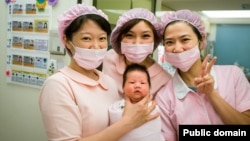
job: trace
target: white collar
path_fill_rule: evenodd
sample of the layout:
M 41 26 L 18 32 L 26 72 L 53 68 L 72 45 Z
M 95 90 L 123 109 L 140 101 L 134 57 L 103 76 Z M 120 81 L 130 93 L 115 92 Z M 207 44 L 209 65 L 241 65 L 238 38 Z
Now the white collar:
M 182 99 L 183 98 L 187 95 L 189 91 L 191 91 L 195 92 L 187 86 L 182 79 L 179 74 L 178 71 L 176 71 L 173 77 L 173 86 L 174 92 L 176 95 L 178 99 Z M 217 81 L 216 74 L 213 66 L 211 70 L 211 74 L 213 77 L 215 82 L 214 85 L 214 89 L 218 88 L 217 87 Z

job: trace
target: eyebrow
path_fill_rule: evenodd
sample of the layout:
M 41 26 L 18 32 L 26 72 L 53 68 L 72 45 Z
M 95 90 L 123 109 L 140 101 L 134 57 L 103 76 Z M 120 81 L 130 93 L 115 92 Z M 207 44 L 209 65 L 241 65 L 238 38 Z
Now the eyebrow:
M 191 36 L 186 34 L 184 35 L 183 35 L 177 38 L 182 38 L 189 37 Z M 173 38 L 164 38 L 164 42 L 166 40 L 173 40 Z
M 88 32 L 80 32 L 80 35 L 92 35 L 94 33 Z M 108 33 L 104 32 L 102 33 L 100 33 L 99 36 L 106 35 Z
M 154 33 L 150 30 L 147 30 L 142 32 L 143 34 L 148 33 Z M 134 32 L 131 30 L 130 30 L 126 33 L 136 33 Z
M 147 32 L 152 33 L 154 33 L 150 30 L 145 30 L 147 31 L 143 31 L 143 33 L 149 33 Z

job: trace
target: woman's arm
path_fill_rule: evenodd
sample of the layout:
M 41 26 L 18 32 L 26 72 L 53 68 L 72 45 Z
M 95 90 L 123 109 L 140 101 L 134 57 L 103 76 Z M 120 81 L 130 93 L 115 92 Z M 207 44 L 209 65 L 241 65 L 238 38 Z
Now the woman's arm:
M 242 113 L 238 111 L 231 106 L 223 99 L 221 97 L 215 89 L 214 92 L 210 94 L 209 93 L 209 98 L 213 106 L 225 124 L 250 124 L 250 110 L 249 110 L 242 112 Z
M 217 58 L 213 58 L 208 64 L 208 62 L 210 55 L 207 55 L 202 64 L 202 73 L 199 78 L 195 78 L 195 81 L 197 85 L 198 91 L 202 92 L 203 93 L 208 97 L 212 104 L 214 108 L 225 124 L 250 124 L 250 109 L 246 110 L 247 111 L 241 112 L 237 111 L 236 109 L 229 104 L 220 96 L 218 91 L 214 89 L 214 83 L 215 83 L 214 79 L 212 75 L 210 75 L 210 72 Z M 235 87 L 234 85 L 236 93 L 241 94 L 237 96 L 240 96 L 249 95 L 250 89 L 250 88 L 246 79 L 246 78 L 242 79 L 242 77 L 245 77 L 241 71 L 235 69 L 235 71 L 237 75 L 238 85 L 236 83 Z M 235 103 L 238 104 L 242 102 L 243 101 L 239 101 Z M 242 88 L 241 84 L 242 85 L 244 86 Z M 249 100 L 249 98 L 246 99 Z M 244 99 L 246 98 L 241 98 Z
M 150 114 L 155 108 L 156 107 L 156 103 L 154 101 L 153 103 L 149 108 L 148 103 L 151 102 L 152 97 L 153 96 L 149 95 L 147 96 L 139 102 L 134 104 L 130 102 L 130 100 L 126 97 L 125 96 L 126 101 L 125 108 L 122 118 L 115 123 L 111 125 L 107 128 L 100 132 L 94 135 L 83 138 L 78 141 L 101 141 L 99 140 L 106 141 L 116 141 L 121 137 L 127 133 L 131 130 L 135 128 L 140 126 L 148 121 L 152 120 L 158 117 L 159 115 L 159 113 L 154 114 Z

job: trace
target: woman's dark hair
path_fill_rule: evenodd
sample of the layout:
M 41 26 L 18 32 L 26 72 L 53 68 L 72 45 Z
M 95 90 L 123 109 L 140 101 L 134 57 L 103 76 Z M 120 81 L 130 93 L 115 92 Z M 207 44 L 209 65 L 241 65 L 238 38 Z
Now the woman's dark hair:
M 86 21 L 91 20 L 95 22 L 100 28 L 106 32 L 109 37 L 111 33 L 111 26 L 109 22 L 104 18 L 99 15 L 93 14 L 86 14 L 88 15 L 84 15 L 80 16 L 74 20 L 72 22 L 64 31 L 65 37 L 66 35 L 67 40 L 70 40 L 71 42 L 74 33 L 78 31 L 84 24 Z M 66 50 L 71 57 L 72 55 L 72 54 L 66 47 Z
M 125 83 L 127 80 L 127 74 L 134 71 L 139 71 L 145 73 L 147 77 L 147 82 L 148 80 L 149 87 L 151 87 L 151 83 L 149 73 L 146 67 L 142 65 L 135 63 L 131 63 L 133 64 L 128 65 L 125 70 L 123 76 L 123 80 L 122 87 L 124 87 Z
M 157 43 L 158 41 L 158 35 L 156 30 L 152 24 L 146 20 L 142 19 L 135 19 L 131 20 L 126 23 L 121 27 L 119 35 L 117 41 L 120 42 L 121 42 L 124 35 L 124 34 L 128 33 L 129 30 L 137 24 L 142 21 L 146 22 L 150 27 L 152 29 L 154 37 L 154 42 Z
M 84 15 L 80 16 L 77 18 L 65 29 L 64 34 L 65 34 L 67 39 L 70 40 L 72 40 L 73 34 L 79 30 L 86 21 L 91 20 L 95 22 L 96 24 L 100 26 L 102 30 L 103 30 L 107 33 L 108 37 L 111 33 L 111 26 L 109 22 L 107 20 L 100 16 L 95 14 L 86 14 L 88 15 Z
M 184 21 L 184 22 L 188 24 L 192 29 L 196 35 L 198 39 L 199 42 L 203 41 L 202 40 L 202 35 L 201 34 L 196 27 L 195 27 L 191 24 L 187 22 Z M 181 20 L 178 20 L 171 22 L 168 24 L 166 26 L 164 30 L 163 36 L 163 40 L 165 37 L 165 31 L 168 26 L 181 21 L 182 23 L 183 21 Z

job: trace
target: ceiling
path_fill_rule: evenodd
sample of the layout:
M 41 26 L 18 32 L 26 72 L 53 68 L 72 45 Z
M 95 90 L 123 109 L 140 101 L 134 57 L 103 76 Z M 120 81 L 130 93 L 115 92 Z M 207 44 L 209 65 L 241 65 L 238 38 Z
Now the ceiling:
M 250 10 L 250 0 L 162 0 L 162 10 L 166 9 L 173 10 L 185 9 L 189 9 L 193 11 L 197 11 L 199 12 L 203 10 Z M 221 19 L 208 19 L 213 23 L 245 23 L 250 24 L 250 18 L 240 19 L 239 18 L 235 19 L 223 19 L 219 18 Z

